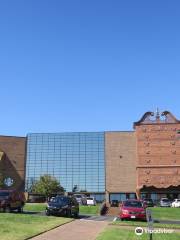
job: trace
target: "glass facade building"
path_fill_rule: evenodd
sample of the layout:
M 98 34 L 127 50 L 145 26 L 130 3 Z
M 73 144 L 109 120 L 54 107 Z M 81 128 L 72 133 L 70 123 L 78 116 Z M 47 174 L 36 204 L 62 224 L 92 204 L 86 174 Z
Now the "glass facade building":
M 33 182 L 39 179 L 40 175 L 48 174 L 53 176 L 57 179 L 67 192 L 71 192 L 76 185 L 78 191 L 85 191 L 93 193 L 105 193 L 105 165 L 104 132 L 94 132 L 86 133 L 80 132 L 82 133 L 46 133 L 40 134 L 32 133 L 27 135 L 27 151 L 26 174 L 26 189 L 28 189 Z
M 179 150 L 180 142 L 179 134 L 180 130 L 180 120 L 176 119 L 169 111 L 159 112 L 146 112 L 139 121 L 133 123 L 134 131 L 119 131 L 54 133 L 31 133 L 24 137 L 0 136 L 0 172 L 2 176 L 2 189 L 15 189 L 19 191 L 26 191 L 34 197 L 31 187 L 33 183 L 43 175 L 47 174 L 53 176 L 57 179 L 67 192 L 73 192 L 73 188 L 78 192 L 84 192 L 88 196 L 93 196 L 99 201 L 105 200 L 108 202 L 114 200 L 122 201 L 126 199 L 141 198 L 152 198 L 155 202 L 164 197 L 171 199 L 180 198 L 180 184 L 179 180 L 180 166 L 180 154 Z M 39 194 L 36 194 L 37 199 Z

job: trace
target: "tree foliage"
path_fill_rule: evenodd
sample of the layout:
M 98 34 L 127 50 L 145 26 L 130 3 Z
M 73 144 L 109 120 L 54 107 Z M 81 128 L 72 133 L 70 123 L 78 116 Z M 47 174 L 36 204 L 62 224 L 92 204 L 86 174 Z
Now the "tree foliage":
M 76 185 L 75 184 L 72 190 L 73 193 L 78 192 L 78 186 Z
M 39 180 L 33 183 L 32 187 L 31 188 L 32 193 L 41 194 L 45 195 L 47 199 L 51 194 L 56 194 L 64 192 L 64 189 L 57 180 L 56 178 L 50 175 L 42 175 Z

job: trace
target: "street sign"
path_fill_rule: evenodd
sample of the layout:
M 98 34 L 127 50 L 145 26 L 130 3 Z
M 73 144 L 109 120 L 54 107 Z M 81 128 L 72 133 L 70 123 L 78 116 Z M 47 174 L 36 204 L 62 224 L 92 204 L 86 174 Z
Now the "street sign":
M 147 209 L 146 210 L 146 217 L 148 225 L 149 239 L 150 240 L 154 239 L 152 237 L 153 228 L 153 224 L 154 220 L 153 219 L 151 210 Z

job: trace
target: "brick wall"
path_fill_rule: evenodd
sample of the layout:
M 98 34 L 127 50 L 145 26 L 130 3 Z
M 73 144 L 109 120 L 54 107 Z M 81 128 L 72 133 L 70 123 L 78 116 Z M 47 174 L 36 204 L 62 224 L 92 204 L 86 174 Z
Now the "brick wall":
M 166 188 L 172 186 L 180 186 L 180 136 L 177 132 L 180 127 L 179 123 L 170 124 L 162 123 L 162 124 L 159 123 L 155 124 L 144 124 L 136 126 L 137 148 L 137 175 L 138 187 L 141 188 L 144 186 L 154 186 L 158 188 Z
M 12 187 L 9 188 L 24 190 L 25 169 L 25 158 L 26 142 L 26 138 L 22 137 L 16 137 L 0 136 L 0 151 L 6 153 L 0 162 L 0 172 L 3 176 L 5 178 L 9 177 L 13 179 L 14 183 Z
M 135 192 L 136 188 L 136 142 L 135 133 L 133 132 L 106 132 L 105 135 L 105 148 L 106 170 L 106 191 L 109 192 L 113 193 L 124 192 L 128 193 L 129 192 Z

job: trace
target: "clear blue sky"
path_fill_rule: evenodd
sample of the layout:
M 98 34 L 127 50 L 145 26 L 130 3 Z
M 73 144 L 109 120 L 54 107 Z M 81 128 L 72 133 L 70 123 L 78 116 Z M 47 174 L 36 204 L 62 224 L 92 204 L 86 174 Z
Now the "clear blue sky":
M 0 92 L 1 102 L 0 135 L 25 135 L 30 132 L 90 131 L 117 130 L 132 130 L 132 124 L 140 118 L 145 111 L 155 110 L 158 105 L 161 110 L 170 110 L 178 119 L 180 116 L 180 1 L 155 0 L 147 1 L 93 0 L 89 1 L 69 0 L 65 1 L 57 0 L 33 0 L 25 1 L 15 0 L 4 1 L 0 1 Z

